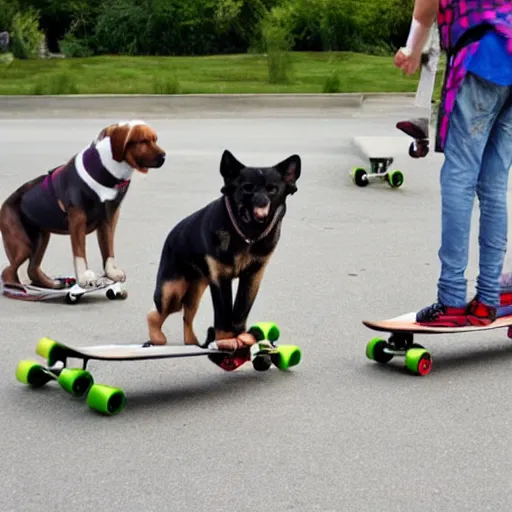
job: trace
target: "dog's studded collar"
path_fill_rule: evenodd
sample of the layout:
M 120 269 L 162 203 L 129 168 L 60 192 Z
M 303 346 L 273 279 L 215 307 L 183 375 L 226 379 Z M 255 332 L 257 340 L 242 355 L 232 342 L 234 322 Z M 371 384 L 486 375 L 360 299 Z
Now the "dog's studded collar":
M 263 239 L 270 233 L 282 216 L 282 212 L 284 211 L 284 206 L 280 205 L 277 209 L 272 220 L 265 230 L 255 239 L 251 239 L 246 236 L 241 229 L 237 223 L 235 218 L 229 201 L 226 195 L 224 198 L 229 217 L 236 231 L 245 242 L 249 245 L 251 245 Z

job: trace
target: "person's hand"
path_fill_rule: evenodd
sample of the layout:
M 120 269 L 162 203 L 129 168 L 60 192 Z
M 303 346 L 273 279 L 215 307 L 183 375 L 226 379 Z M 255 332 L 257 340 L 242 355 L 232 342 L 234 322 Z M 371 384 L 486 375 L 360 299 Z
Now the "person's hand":
M 416 73 L 420 66 L 421 62 L 421 51 L 415 54 L 411 54 L 407 52 L 405 48 L 400 48 L 395 55 L 394 60 L 394 65 L 398 68 L 402 69 L 406 74 L 412 75 Z

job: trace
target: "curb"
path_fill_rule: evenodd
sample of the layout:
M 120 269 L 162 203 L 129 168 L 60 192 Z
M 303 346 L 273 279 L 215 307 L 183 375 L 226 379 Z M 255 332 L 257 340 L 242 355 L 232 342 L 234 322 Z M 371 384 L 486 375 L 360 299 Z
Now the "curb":
M 415 93 L 350 93 L 328 94 L 309 94 L 194 94 L 172 95 L 61 95 L 44 96 L 24 95 L 0 96 L 0 114 L 71 114 L 76 115 L 80 112 L 116 113 L 125 112 L 131 114 L 167 114 L 183 110 L 230 112 L 252 109 L 320 109 L 360 108 L 366 100 L 407 101 L 414 97 Z

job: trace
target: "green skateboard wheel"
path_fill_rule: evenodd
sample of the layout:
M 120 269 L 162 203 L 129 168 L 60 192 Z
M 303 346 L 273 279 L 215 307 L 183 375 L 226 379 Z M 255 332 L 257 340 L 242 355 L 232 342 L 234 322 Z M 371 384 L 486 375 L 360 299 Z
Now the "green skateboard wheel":
M 352 179 L 355 185 L 359 186 L 360 187 L 364 187 L 368 185 L 369 184 L 368 175 L 365 169 L 361 168 L 354 168 L 352 171 Z
M 273 342 L 278 340 L 280 335 L 280 331 L 276 323 L 270 322 L 260 322 L 253 325 L 248 331 L 255 336 L 258 341 L 267 340 Z
M 92 375 L 87 370 L 68 368 L 64 368 L 60 373 L 58 380 L 59 385 L 66 391 L 76 397 L 84 397 L 94 383 Z
M 279 345 L 277 348 L 275 353 L 271 355 L 271 360 L 274 365 L 281 370 L 286 370 L 291 367 L 298 365 L 301 360 L 302 353 L 299 347 L 294 345 Z
M 428 351 L 422 348 L 411 348 L 406 352 L 405 357 L 405 367 L 413 373 L 418 374 L 422 376 L 429 374 L 432 368 L 432 360 L 431 356 Z
M 93 384 L 89 391 L 87 398 L 87 405 L 92 409 L 102 414 L 109 415 L 114 415 L 120 413 L 125 408 L 126 402 L 126 397 L 124 393 L 121 389 L 115 388 L 105 385 Z
M 374 338 L 368 342 L 366 349 L 366 355 L 368 359 L 384 364 L 390 361 L 394 356 L 385 352 L 384 350 L 387 346 L 387 342 L 380 338 Z
M 48 366 L 53 366 L 56 362 L 60 360 L 61 347 L 59 343 L 47 337 L 42 337 L 39 341 L 36 347 L 36 353 L 40 356 L 47 360 Z
M 404 176 L 402 172 L 398 170 L 392 170 L 387 176 L 389 185 L 393 188 L 398 188 L 403 185 L 404 180 Z
M 16 379 L 20 382 L 34 388 L 38 388 L 44 386 L 48 382 L 53 379 L 52 375 L 43 367 L 36 362 L 27 360 L 20 361 L 16 370 Z

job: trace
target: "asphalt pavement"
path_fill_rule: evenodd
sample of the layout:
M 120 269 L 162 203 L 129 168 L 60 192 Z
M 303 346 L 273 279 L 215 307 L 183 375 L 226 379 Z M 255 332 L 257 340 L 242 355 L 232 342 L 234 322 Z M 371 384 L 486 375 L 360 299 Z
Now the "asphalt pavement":
M 482 333 L 417 337 L 433 355 L 433 370 L 426 378 L 406 374 L 401 358 L 383 367 L 365 359 L 366 342 L 377 334 L 362 326 L 362 319 L 382 319 L 419 309 L 435 299 L 440 233 L 439 171 L 443 156 L 433 153 L 421 161 L 407 157 L 407 142 L 394 128 L 395 122 L 412 111 L 410 102 L 369 100 L 361 106 L 311 110 L 276 109 L 223 112 L 192 111 L 186 115 L 152 116 L 136 110 L 130 117 L 143 118 L 154 126 L 168 155 L 164 167 L 136 177 L 123 206 L 116 239 L 116 259 L 128 276 L 129 297 L 125 302 L 86 297 L 77 305 L 20 302 L 0 297 L 0 432 L 0 512 L 29 512 L 64 509 L 79 512 L 160 512 L 289 511 L 314 512 L 509 511 L 512 494 L 511 421 L 512 347 L 504 329 Z M 288 372 L 255 372 L 249 365 L 227 374 L 204 358 L 130 362 L 90 362 L 95 381 L 123 388 L 129 399 L 125 410 L 117 416 L 103 418 L 53 384 L 34 391 L 16 381 L 14 374 L 19 359 L 36 358 L 34 347 L 42 335 L 73 344 L 134 343 L 146 340 L 145 314 L 150 307 L 162 242 L 177 221 L 219 195 L 222 184 L 218 166 L 224 148 L 248 165 L 272 165 L 297 152 L 303 160 L 297 193 L 289 198 L 280 243 L 268 267 L 250 321 L 275 321 L 281 328 L 283 343 L 299 344 L 303 351 L 302 363 Z M 127 112 L 77 112 L 73 115 L 4 116 L 0 124 L 0 201 L 23 182 L 67 160 L 91 141 L 104 126 L 127 116 Z M 397 191 L 380 182 L 358 189 L 347 174 L 354 165 L 366 164 L 352 142 L 354 136 L 397 137 L 390 150 L 396 158 L 393 167 L 404 171 L 405 184 Z M 69 237 L 53 236 L 42 267 L 50 274 L 65 274 L 73 271 Z M 206 293 L 197 317 L 196 330 L 203 335 L 212 320 L 211 300 Z M 182 316 L 173 315 L 164 326 L 170 343 L 182 342 Z M 478 266 L 476 211 L 468 276 L 471 294 Z M 88 260 L 97 272 L 102 271 L 94 234 L 87 239 Z

